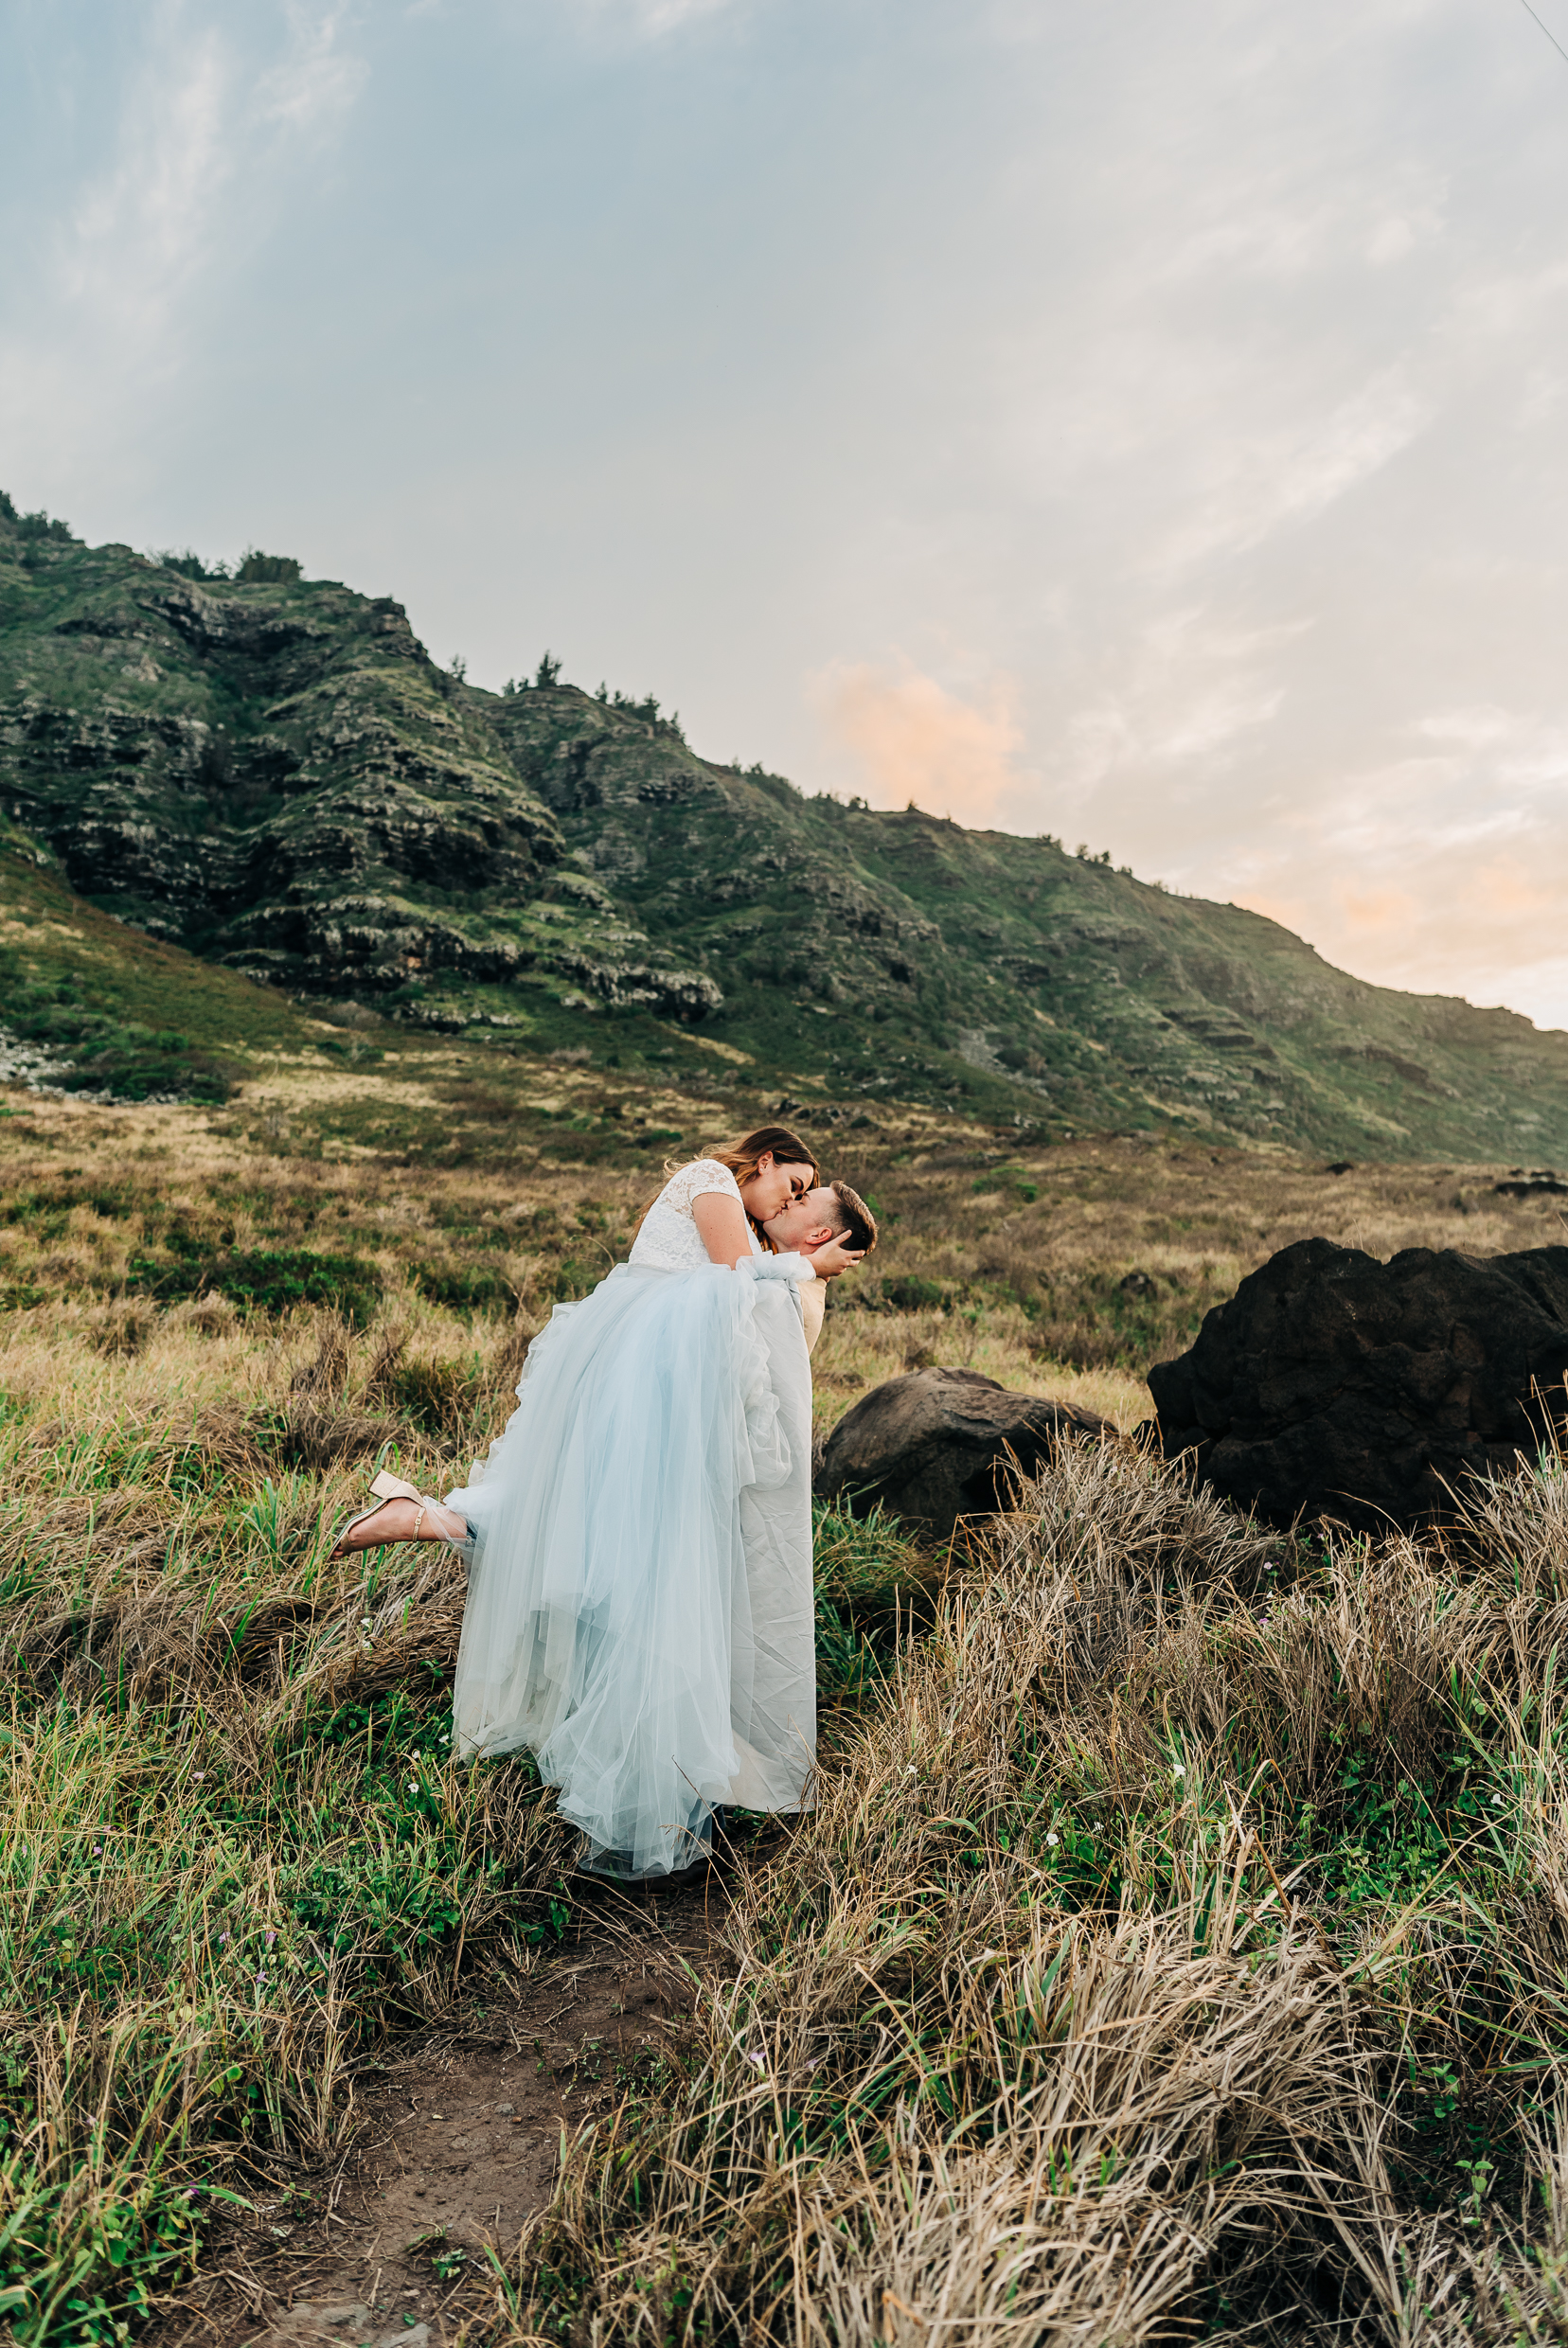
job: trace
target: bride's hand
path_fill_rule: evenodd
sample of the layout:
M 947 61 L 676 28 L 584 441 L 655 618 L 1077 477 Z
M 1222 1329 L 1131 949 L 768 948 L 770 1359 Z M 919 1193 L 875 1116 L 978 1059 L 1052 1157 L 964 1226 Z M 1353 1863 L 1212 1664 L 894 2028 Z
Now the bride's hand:
M 811 1259 L 816 1277 L 827 1280 L 853 1267 L 862 1261 L 864 1251 L 849 1249 L 842 1238 L 833 1238 L 815 1251 Z

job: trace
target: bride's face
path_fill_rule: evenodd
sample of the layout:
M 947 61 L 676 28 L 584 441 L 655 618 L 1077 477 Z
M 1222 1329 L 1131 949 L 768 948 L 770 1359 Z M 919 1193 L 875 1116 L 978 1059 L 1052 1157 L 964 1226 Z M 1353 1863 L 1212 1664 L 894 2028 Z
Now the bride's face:
M 772 1153 L 765 1153 L 758 1161 L 756 1174 L 740 1186 L 742 1201 L 749 1214 L 757 1221 L 765 1223 L 795 1200 L 803 1196 L 812 1183 L 812 1170 L 809 1165 L 798 1165 L 775 1161 Z

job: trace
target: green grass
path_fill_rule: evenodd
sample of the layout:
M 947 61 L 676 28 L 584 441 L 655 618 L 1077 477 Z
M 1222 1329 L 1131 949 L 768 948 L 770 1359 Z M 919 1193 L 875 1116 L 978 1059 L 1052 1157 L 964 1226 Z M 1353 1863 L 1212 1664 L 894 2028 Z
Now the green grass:
M 1568 1603 L 1568 1482 L 1551 1455 L 1488 1495 L 1450 1545 L 1287 1540 L 1246 1525 L 1131 1444 L 1065 1451 L 988 1547 L 953 1564 L 909 1541 L 894 1521 L 816 1513 L 819 1809 L 793 1836 L 745 1843 L 720 1960 L 657 2080 L 570 2143 L 559 2192 L 506 2277 L 453 2269 L 470 2339 L 807 2339 L 800 2305 L 844 2340 L 923 2342 L 940 2321 L 1149 2343 L 1180 2336 L 1424 2341 L 1548 2339 L 1568 2317 L 1568 1859 L 1561 1609 Z M 625 1248 L 648 1168 L 478 1171 L 249 1151 L 192 1112 L 167 1147 L 127 1114 L 48 1105 L 6 1124 L 0 1253 L 17 1310 L 0 1332 L 0 1630 L 10 1703 L 0 1721 L 8 1823 L 0 1848 L 0 2286 L 27 2348 L 119 2340 L 169 2300 L 227 2194 L 268 2199 L 340 2152 L 347 2082 L 378 2050 L 514 1983 L 572 1920 L 567 1844 L 526 1759 L 458 1770 L 445 1755 L 461 1575 L 435 1550 L 330 1565 L 327 1533 L 382 1459 L 438 1489 L 503 1423 L 531 1330 Z M 865 1169 L 886 1219 L 886 1272 L 834 1303 L 814 1366 L 823 1419 L 919 1350 L 1021 1379 L 1043 1322 L 1019 1296 L 1069 1292 L 1086 1344 L 1131 1348 L 1325 1201 L 1391 1247 L 1442 1232 L 1453 1170 L 1326 1178 L 1097 1146 L 1033 1160 L 1040 1198 L 1004 1195 L 973 1152 Z M 1492 1242 L 1533 1236 L 1531 1203 L 1504 1201 Z M 1140 2242 L 1138 2307 L 1121 2304 L 1125 2241 Z M 1427 2323 L 1436 2258 L 1452 2326 Z M 903 1278 L 940 1299 L 899 1307 Z
M 209 1254 L 177 1229 L 165 1235 L 166 1254 L 161 1258 L 133 1254 L 126 1269 L 126 1289 L 166 1303 L 209 1294 L 225 1296 L 246 1311 L 276 1315 L 304 1305 L 326 1306 L 343 1312 L 360 1325 L 367 1319 L 381 1294 L 382 1281 L 376 1266 L 360 1256 L 298 1248 L 235 1251 Z M 454 1292 L 458 1283 L 437 1280 L 435 1301 L 473 1304 L 475 1282 L 465 1283 L 461 1299 Z M 490 1282 L 484 1302 L 496 1302 L 500 1284 Z
M 8 1500 L 0 1526 L 0 1619 L 11 1697 L 0 1742 L 7 1816 L 0 1910 L 0 2277 L 14 2338 L 30 2344 L 117 2341 L 196 2255 L 210 2209 L 330 2143 L 349 2066 L 389 2032 L 429 2019 L 476 1977 L 520 1967 L 569 1920 L 565 1839 L 526 1759 L 464 1770 L 451 1759 L 448 1689 L 461 1603 L 446 1553 L 393 1552 L 333 1566 L 325 1552 L 346 1492 L 344 1463 L 369 1450 L 431 1476 L 442 1467 L 419 1418 L 397 1403 L 401 1351 L 313 1315 L 279 1349 L 276 1322 L 224 1336 L 175 1317 L 106 1363 L 83 1329 L 10 1342 L 0 1461 Z M 506 1331 L 466 1367 L 468 1430 L 505 1404 Z M 485 1402 L 485 1361 L 498 1361 L 501 1390 Z M 290 1448 L 310 1466 L 275 1465 Z
M 352 1459 L 386 1457 L 431 1482 L 505 1415 L 516 1361 L 511 1325 L 430 1320 L 421 1338 L 253 1293 L 250 1317 L 204 1322 L 166 1296 L 130 1346 L 99 1351 L 103 1327 L 78 1308 L 11 1332 L 0 1424 L 0 1629 L 11 1695 L 0 1739 L 7 1822 L 0 1874 L 0 2304 L 26 2348 L 120 2341 L 195 2263 L 213 2210 L 276 2188 L 332 2143 L 346 2083 L 365 2052 L 528 1964 L 571 1924 L 570 1842 L 527 1758 L 463 1768 L 452 1759 L 449 1690 L 462 1584 L 447 1552 L 397 1551 L 333 1565 L 325 1555 Z M 818 1530 L 827 1571 L 818 1626 L 825 1693 L 843 1705 L 873 1689 L 893 1650 L 893 1615 L 923 1589 L 930 1564 L 882 1520 L 864 1526 L 822 1511 Z M 14 1203 L 19 1225 L 49 1226 L 61 1203 L 39 1195 Z
M 138 932 L 77 896 L 10 827 L 0 826 L 0 1024 L 46 1055 L 57 1070 L 47 1080 L 61 1089 L 139 1102 L 156 1096 L 217 1105 L 226 1101 L 258 1052 L 297 1049 L 309 1034 L 306 1018 L 283 998 Z
M 931 1617 L 945 1561 L 908 1537 L 880 1504 L 861 1519 L 820 1500 L 813 1503 L 813 1561 L 815 1587 L 815 1637 L 819 1699 L 829 1703 L 858 1704 L 878 1692 L 900 1637 Z

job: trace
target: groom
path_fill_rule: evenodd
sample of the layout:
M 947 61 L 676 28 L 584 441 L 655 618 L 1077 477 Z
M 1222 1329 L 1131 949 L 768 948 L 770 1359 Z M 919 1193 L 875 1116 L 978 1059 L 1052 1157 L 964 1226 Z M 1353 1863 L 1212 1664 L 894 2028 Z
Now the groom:
M 812 1255 L 834 1237 L 843 1238 L 848 1247 L 864 1253 L 876 1246 L 878 1234 L 875 1218 L 858 1193 L 840 1180 L 806 1192 L 762 1227 L 777 1252 Z M 824 1282 L 803 1282 L 798 1290 L 809 1353 L 813 1349 L 823 1324 L 826 1297 Z

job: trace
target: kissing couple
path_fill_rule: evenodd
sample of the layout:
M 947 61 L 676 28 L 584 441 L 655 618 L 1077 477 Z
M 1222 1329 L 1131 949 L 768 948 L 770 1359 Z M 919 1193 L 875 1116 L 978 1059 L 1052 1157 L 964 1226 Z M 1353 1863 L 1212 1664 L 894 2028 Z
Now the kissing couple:
M 791 1130 L 769 1125 L 676 1169 L 642 1216 L 630 1254 L 581 1302 L 558 1306 L 528 1351 L 514 1413 L 487 1457 L 442 1504 L 388 1475 L 374 1480 L 380 1503 L 347 1526 L 334 1555 L 398 1539 L 446 1539 L 471 1560 L 454 1696 L 455 1746 L 471 1759 L 530 1749 L 564 1816 L 582 1831 L 581 1866 L 627 1880 L 664 1877 L 704 1856 L 719 1806 L 792 1814 L 811 1805 L 815 1750 L 815 1674 L 811 1502 L 811 1397 L 809 1353 L 821 1328 L 828 1283 L 859 1264 L 878 1240 L 872 1213 L 845 1183 L 824 1184 L 816 1155 Z

